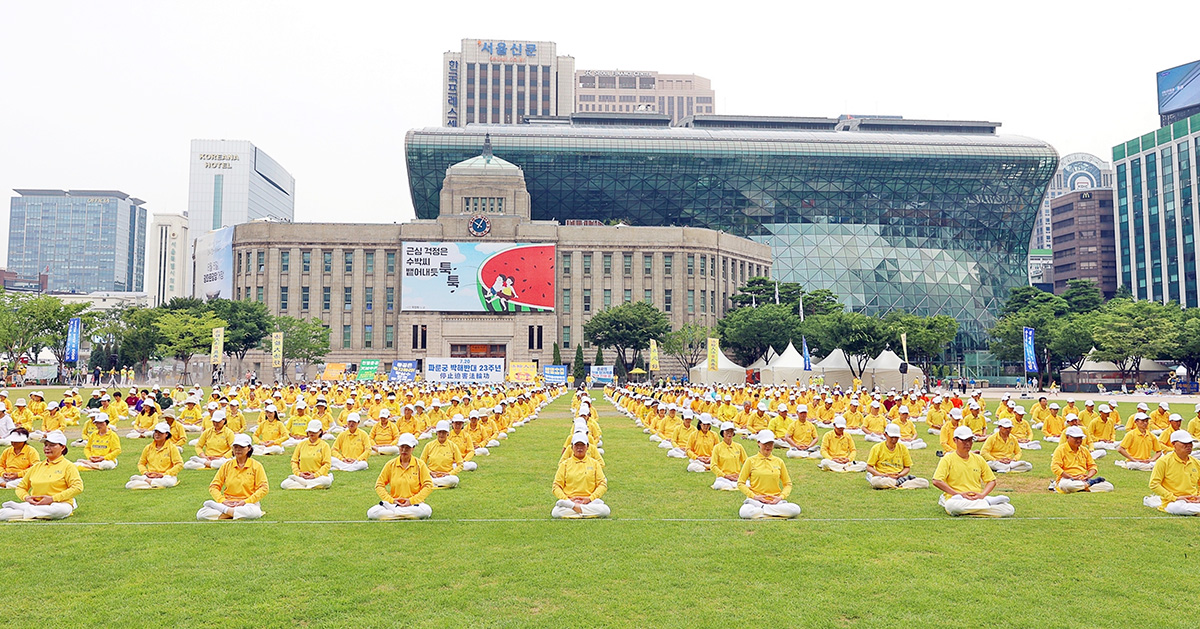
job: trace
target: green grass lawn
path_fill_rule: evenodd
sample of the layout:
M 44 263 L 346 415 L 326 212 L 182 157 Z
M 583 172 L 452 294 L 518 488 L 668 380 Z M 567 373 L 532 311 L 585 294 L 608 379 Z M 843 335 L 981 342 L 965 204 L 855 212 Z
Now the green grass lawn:
M 1166 516 L 1141 505 L 1149 475 L 1115 467 L 1112 453 L 1098 465 L 1117 490 L 1110 494 L 1059 496 L 1046 491 L 1052 447 L 1023 454 L 1036 468 L 1026 475 L 999 475 L 998 491 L 1011 495 L 1017 517 L 1003 520 L 949 518 L 937 504 L 937 490 L 872 491 L 861 475 L 818 472 L 815 460 L 786 460 L 796 487 L 790 499 L 805 510 L 796 521 L 739 521 L 740 493 L 711 491 L 711 475 L 685 473 L 686 462 L 670 458 L 604 400 L 598 401 L 604 431 L 611 520 L 552 521 L 550 485 L 569 425 L 566 395 L 480 461 L 480 471 L 463 474 L 461 487 L 432 494 L 433 519 L 419 522 L 365 522 L 365 511 L 377 500 L 372 486 L 384 458 L 373 458 L 368 472 L 337 473 L 330 491 L 283 491 L 277 485 L 289 471 L 286 456 L 261 457 L 273 488 L 263 503 L 267 515 L 257 522 L 194 522 L 194 514 L 205 499 L 212 471 L 182 471 L 178 488 L 134 493 L 123 489 L 145 441 L 124 440 L 120 467 L 110 472 L 86 472 L 79 510 L 65 522 L 0 524 L 8 596 L 6 624 L 295 626 L 564 626 L 733 626 L 762 622 L 783 626 L 902 626 L 984 624 L 1004 626 L 1191 625 L 1192 594 L 1179 598 L 1182 614 L 1171 607 L 1169 591 L 1190 592 L 1200 540 L 1196 520 Z M 935 466 L 936 436 L 922 435 L 932 447 L 914 452 L 915 474 L 929 478 Z M 863 460 L 869 445 L 857 438 Z M 1121 404 L 1123 418 L 1134 404 Z

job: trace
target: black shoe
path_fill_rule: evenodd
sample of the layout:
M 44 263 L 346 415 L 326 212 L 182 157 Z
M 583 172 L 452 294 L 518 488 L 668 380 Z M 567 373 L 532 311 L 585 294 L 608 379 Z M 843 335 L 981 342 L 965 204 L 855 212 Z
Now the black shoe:
M 944 456 L 944 452 L 939 450 L 935 452 L 935 456 L 939 458 L 943 457 Z
M 1100 483 L 1105 482 L 1105 478 L 1103 477 L 1097 477 L 1090 479 L 1088 482 L 1089 486 Z

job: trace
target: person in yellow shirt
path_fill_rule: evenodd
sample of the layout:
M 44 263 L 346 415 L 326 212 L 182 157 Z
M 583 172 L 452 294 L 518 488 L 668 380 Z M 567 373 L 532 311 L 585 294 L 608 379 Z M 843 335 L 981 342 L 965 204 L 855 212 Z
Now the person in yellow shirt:
M 108 415 L 98 413 L 93 416 L 92 420 L 96 428 L 95 432 L 88 436 L 87 443 L 84 448 L 84 458 L 78 460 L 74 463 L 80 470 L 110 470 L 116 468 L 118 464 L 118 457 L 122 451 L 119 437 L 110 429 Z
M 307 439 L 296 446 L 291 458 L 292 474 L 281 482 L 281 488 L 287 490 L 329 489 L 333 480 L 330 468 L 332 456 L 331 446 L 322 439 L 324 427 L 321 421 L 315 418 L 310 421 L 306 431 Z
M 61 519 L 68 517 L 77 506 L 74 498 L 83 491 L 83 484 L 77 467 L 66 460 L 67 438 L 60 432 L 56 431 L 48 434 L 45 439 L 43 449 L 46 459 L 32 465 L 15 489 L 16 501 L 7 501 L 0 505 L 0 520 Z
M 64 410 L 67 407 L 60 407 L 59 403 L 51 401 L 46 407 L 45 413 L 42 417 L 42 426 L 40 430 L 30 432 L 30 438 L 34 440 L 39 440 L 43 439 L 45 435 L 56 430 L 61 431 L 66 425 Z
M 1188 423 L 1187 427 L 1187 431 L 1189 434 L 1196 435 L 1200 434 L 1200 404 L 1196 404 L 1194 409 L 1196 414 Z
M 35 416 L 28 408 L 25 398 L 18 398 L 15 403 L 15 407 L 10 417 L 17 426 L 32 431 Z
M 432 479 L 427 465 L 420 459 L 412 456 L 412 450 L 419 443 L 411 433 L 404 433 L 397 438 L 398 455 L 385 464 L 377 480 L 375 487 L 380 502 L 368 510 L 367 517 L 371 520 L 398 520 L 425 519 L 430 517 L 432 513 L 431 507 L 424 501 L 433 491 Z
M 974 444 L 974 432 L 966 426 L 958 426 L 953 433 L 955 450 L 947 453 L 942 457 L 935 472 L 932 484 L 943 492 L 938 502 L 950 516 L 966 515 L 992 517 L 1011 517 L 1016 509 L 1011 505 L 1007 496 L 989 496 L 995 485 L 995 474 L 980 455 L 970 452 Z
M 746 438 L 751 439 L 760 432 L 768 428 L 770 418 L 766 414 L 769 407 L 767 401 L 761 401 L 757 406 L 755 412 L 746 417 L 746 422 L 741 432 Z
M 746 519 L 781 518 L 796 518 L 801 512 L 801 507 L 786 500 L 792 489 L 792 484 L 785 462 L 773 454 L 776 437 L 770 430 L 763 430 L 756 437 L 759 447 L 758 453 L 746 459 L 739 473 L 737 487 L 747 497 L 739 510 L 739 517 Z
M 1173 413 L 1168 416 L 1168 426 L 1159 437 L 1161 448 L 1164 453 L 1169 453 L 1173 448 L 1170 439 L 1171 435 L 1176 431 L 1182 429 L 1182 422 L 1183 418 L 1179 414 Z
M 939 440 L 942 453 L 953 452 L 956 448 L 953 435 L 955 430 L 961 426 L 962 414 L 960 409 L 955 408 L 950 411 L 947 417 L 947 421 L 943 424 Z
M 821 460 L 817 467 L 824 471 L 843 472 L 862 472 L 866 470 L 867 464 L 862 461 L 856 461 L 856 447 L 851 436 L 845 433 L 845 419 L 838 415 L 833 421 L 833 430 L 824 434 L 821 439 L 820 454 Z
M 27 430 L 23 428 L 17 428 L 9 435 L 10 446 L 0 453 L 0 489 L 16 489 L 30 468 L 41 460 L 35 448 L 28 446 L 29 435 Z
M 125 487 L 132 490 L 167 488 L 176 486 L 178 473 L 184 468 L 179 449 L 170 442 L 170 427 L 163 421 L 154 426 L 153 442 L 143 448 L 138 464 L 140 474 L 131 476 L 130 480 Z
M 398 439 L 401 434 L 392 418 L 390 409 L 381 409 L 379 416 L 379 422 L 372 428 L 369 436 L 372 443 L 371 449 L 374 453 L 384 455 L 398 455 L 400 450 L 398 444 Z
M 691 433 L 686 444 L 686 453 L 690 461 L 686 469 L 690 472 L 708 472 L 711 463 L 712 451 L 718 440 L 712 429 L 713 417 L 708 413 L 701 413 L 699 421 L 699 428 Z
M 926 448 L 927 444 L 924 440 L 917 437 L 916 427 L 910 415 L 908 406 L 901 406 L 898 411 L 897 417 L 894 423 L 900 430 L 900 442 L 910 450 L 917 450 Z
M 487 456 L 491 453 L 485 444 L 489 442 L 491 438 L 491 432 L 486 424 L 481 421 L 481 412 L 478 410 L 472 410 L 469 414 L 469 423 L 466 429 L 470 435 L 472 443 L 475 445 L 475 456 Z
M 925 419 L 929 426 L 928 434 L 940 435 L 941 429 L 947 418 L 947 413 L 943 406 L 943 398 L 940 396 L 935 396 L 931 404 L 926 413 Z
M 1123 456 L 1126 460 L 1116 460 L 1116 465 L 1127 469 L 1141 471 L 1152 471 L 1155 463 L 1162 455 L 1162 444 L 1149 430 L 1149 416 L 1141 412 L 1135 414 L 1130 418 L 1134 423 L 1134 428 L 1128 431 L 1117 448 L 1117 452 Z
M 241 403 L 239 399 L 235 398 L 230 401 L 228 409 L 226 411 L 226 426 L 236 434 L 242 433 L 246 431 L 246 420 L 241 410 Z
M 1081 416 L 1081 422 L 1085 427 L 1085 432 L 1092 443 L 1093 448 L 1105 450 L 1116 450 L 1118 446 L 1115 436 L 1116 423 L 1110 408 L 1107 404 L 1103 404 L 1099 407 L 1099 411 L 1089 423 L 1084 423 Z
M 279 418 L 277 407 L 273 404 L 267 404 L 253 433 L 252 438 L 254 455 L 278 455 L 286 453 L 283 444 L 289 436 L 286 426 Z
M 737 426 L 732 422 L 726 422 L 720 425 L 720 434 L 721 440 L 714 445 L 709 467 L 716 477 L 712 489 L 718 490 L 731 491 L 737 490 L 737 478 L 747 457 L 745 450 L 741 445 L 733 442 Z
M 196 516 L 198 520 L 255 519 L 262 517 L 261 501 L 269 491 L 268 480 L 263 466 L 251 457 L 252 440 L 249 435 L 239 434 L 233 437 L 232 456 L 221 465 L 208 489 L 213 500 L 206 501 Z
M 789 447 L 783 438 L 787 433 L 791 425 L 794 420 L 788 416 L 788 404 L 782 403 L 777 406 L 777 413 L 768 423 L 767 429 L 777 436 L 777 442 L 776 447 L 783 448 Z M 807 405 L 797 405 L 797 413 L 802 408 L 807 413 Z
M 478 469 L 478 463 L 472 460 L 475 455 L 475 448 L 470 434 L 465 428 L 465 424 L 466 420 L 462 414 L 455 414 L 451 420 L 451 430 L 448 435 L 447 440 L 458 448 L 462 461 L 462 467 L 464 471 L 474 471 Z
M 1133 430 L 1135 423 L 1135 418 L 1136 414 L 1141 413 L 1146 414 L 1149 419 L 1149 406 L 1145 403 L 1138 403 L 1136 407 L 1135 413 L 1131 415 L 1126 426 L 1126 430 Z
M 1013 408 L 1013 413 L 1011 418 L 1012 430 L 1012 437 L 1015 438 L 1020 449 L 1025 450 L 1041 450 L 1041 443 L 1034 439 L 1033 431 L 1033 427 L 1027 419 L 1026 408 L 1023 406 L 1018 405 Z
M 339 434 L 332 448 L 331 468 L 336 471 L 354 472 L 368 469 L 369 465 L 368 460 L 371 453 L 372 443 L 368 435 L 359 428 L 361 417 L 357 412 L 350 412 L 345 415 L 346 430 Z
M 877 401 L 873 401 L 870 406 L 868 413 L 863 417 L 862 431 L 865 441 L 869 442 L 878 443 L 884 440 L 884 430 L 888 422 L 887 418 L 881 411 L 882 405 Z
M 1019 443 L 1013 435 L 1013 420 L 1004 417 L 997 422 L 998 430 L 986 439 L 979 453 L 993 471 L 1001 473 L 1018 473 L 1031 471 L 1033 466 L 1030 462 L 1021 460 L 1022 455 Z
M 578 433 L 572 437 L 572 456 L 559 462 L 551 491 L 557 500 L 551 512 L 551 518 L 601 518 L 610 516 L 611 510 L 601 499 L 607 490 L 607 482 L 602 464 L 587 455 L 589 440 L 588 434 Z
M 177 418 L 183 425 L 186 432 L 203 432 L 203 410 L 198 406 L 199 400 L 197 397 L 190 397 L 185 400 L 182 409 L 177 411 Z
M 912 461 L 908 448 L 900 442 L 901 432 L 899 426 L 893 423 L 887 425 L 884 430 L 885 442 L 873 445 L 867 458 L 866 477 L 871 487 L 875 489 L 923 489 L 929 487 L 929 481 L 910 474 Z
M 1149 430 L 1158 437 L 1162 432 L 1170 430 L 1169 423 L 1170 410 L 1168 402 L 1159 402 L 1157 409 L 1149 413 Z
M 789 425 L 787 432 L 782 435 L 783 440 L 789 447 L 785 457 L 792 458 L 820 458 L 820 445 L 817 435 L 816 426 L 809 419 L 806 405 L 800 405 L 796 420 Z
M 1065 443 L 1060 444 L 1053 454 L 1051 468 L 1054 479 L 1055 491 L 1059 493 L 1094 492 L 1113 492 L 1113 485 L 1101 477 L 1097 477 L 1098 469 L 1089 449 L 1084 446 L 1085 435 L 1081 426 L 1073 425 L 1064 430 Z
M 1200 514 L 1200 464 L 1191 455 L 1194 445 L 1194 438 L 1188 431 L 1176 430 L 1169 436 L 1173 451 L 1156 460 L 1149 483 L 1149 488 L 1155 495 L 1144 498 L 1143 502 L 1145 506 L 1156 508 L 1169 514 L 1195 516 Z
M 218 410 L 211 415 L 211 427 L 202 433 L 195 446 L 197 454 L 184 463 L 184 469 L 190 470 L 215 469 L 222 467 L 232 455 L 232 450 L 235 434 L 225 426 L 225 416 L 224 411 Z
M 460 480 L 458 474 L 461 468 L 462 462 L 461 454 L 457 447 L 448 441 L 450 422 L 441 419 L 434 427 L 436 438 L 425 445 L 420 458 L 429 468 L 435 489 L 451 488 L 458 487 Z
M 967 411 L 962 415 L 961 425 L 971 428 L 975 436 L 976 442 L 983 442 L 986 438 L 987 424 L 987 419 L 982 410 L 982 404 L 973 398 L 967 405 Z
M 138 414 L 134 416 L 132 428 L 124 437 L 130 439 L 152 438 L 155 426 L 159 423 L 159 414 L 155 403 L 152 400 L 148 399 L 143 402 L 141 410 Z
M 664 442 L 668 441 L 674 446 L 668 449 L 667 456 L 673 458 L 687 458 L 687 443 L 691 436 L 697 430 L 691 425 L 696 414 L 690 409 L 684 409 L 680 416 L 682 418 L 675 430 Z

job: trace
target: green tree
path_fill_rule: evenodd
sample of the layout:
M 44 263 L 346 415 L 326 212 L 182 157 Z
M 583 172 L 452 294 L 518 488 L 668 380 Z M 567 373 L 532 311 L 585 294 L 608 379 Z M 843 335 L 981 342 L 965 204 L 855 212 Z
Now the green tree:
M 271 318 L 269 332 L 278 332 L 283 333 L 282 362 L 281 368 L 284 380 L 289 380 L 288 364 L 298 361 L 307 366 L 322 360 L 330 352 L 330 332 L 318 318 L 304 319 L 287 316 L 276 316 Z M 265 352 L 271 352 L 273 344 L 269 333 L 262 339 L 260 347 Z
M 572 375 L 574 379 L 575 386 L 581 386 L 584 381 L 586 374 L 584 366 L 584 356 L 582 344 L 577 344 L 574 359 L 572 363 Z
M 614 377 L 617 382 L 621 382 L 627 380 L 628 376 L 626 371 L 622 363 L 623 362 L 619 360 L 614 363 Z
M 765 277 L 753 277 L 729 299 L 735 309 L 748 306 L 775 305 L 776 286 L 778 286 L 778 303 L 792 306 L 794 314 L 799 314 L 802 301 L 805 317 L 832 313 L 842 311 L 844 307 L 838 300 L 837 295 L 827 289 L 818 289 L 806 292 L 800 284 L 789 282 L 778 282 Z
M 957 333 L 958 323 L 954 318 L 947 315 L 937 315 L 926 317 L 906 313 L 902 311 L 892 311 L 882 319 L 889 330 L 893 348 L 898 354 L 902 353 L 901 334 L 907 334 L 908 359 L 915 364 L 921 365 L 924 372 L 929 374 L 932 361 L 940 357 Z
M 1066 301 L 1071 312 L 1077 314 L 1091 312 L 1100 308 L 1104 303 L 1104 297 L 1098 285 L 1093 281 L 1085 279 L 1075 279 L 1067 281 L 1067 290 L 1060 296 Z
M 227 323 L 210 312 L 203 312 L 196 314 L 188 310 L 181 309 L 166 312 L 159 317 L 155 324 L 162 338 L 156 351 L 161 355 L 173 357 L 183 363 L 183 381 L 187 382 L 189 362 L 195 354 L 205 352 L 211 348 L 212 340 L 212 329 L 219 327 L 224 327 Z
M 743 365 L 748 365 L 765 356 L 770 347 L 785 347 L 794 338 L 799 338 L 798 329 L 800 322 L 791 305 L 773 303 L 752 308 L 741 308 L 731 312 L 718 322 L 718 333 L 723 347 L 733 353 L 736 360 Z
M 1078 313 L 1057 320 L 1052 326 L 1051 338 L 1047 346 L 1052 357 L 1056 364 L 1076 370 L 1076 383 L 1083 365 L 1095 343 L 1093 332 L 1096 316 L 1091 313 Z
M 1176 320 L 1176 344 L 1171 356 L 1187 369 L 1189 380 L 1195 380 L 1200 369 L 1200 309 L 1192 308 L 1183 309 Z
M 842 349 L 846 354 L 852 373 L 855 377 L 861 377 L 865 368 L 866 363 L 887 348 L 892 338 L 892 331 L 885 322 L 875 317 L 852 311 L 815 316 L 807 319 L 799 327 L 807 338 L 817 338 L 825 355 L 836 349 Z
M 701 358 L 707 354 L 707 338 L 717 336 L 716 329 L 691 322 L 686 322 L 676 330 L 667 334 L 660 345 L 660 351 L 676 360 L 685 373 L 693 366 L 700 362 Z
M 554 344 L 553 342 L 552 364 L 557 365 L 561 365 L 562 361 L 560 349 L 559 345 L 556 341 Z
M 37 324 L 42 330 L 39 338 L 42 344 L 51 351 L 60 365 L 65 364 L 67 348 L 67 331 L 70 319 L 76 317 L 81 318 L 81 343 L 84 332 L 90 327 L 97 318 L 97 312 L 87 310 L 91 305 L 86 303 L 72 304 L 66 304 L 56 298 L 48 296 L 44 296 L 38 300 L 45 300 L 39 312 L 41 319 Z
M 1168 306 L 1152 301 L 1111 300 L 1097 315 L 1094 332 L 1097 349 L 1095 355 L 1098 360 L 1114 362 L 1118 367 L 1124 380 L 1130 377 L 1136 382 L 1140 375 L 1140 363 L 1142 358 L 1166 357 L 1176 348 L 1175 343 L 1178 332 L 1174 320 L 1178 310 L 1174 305 Z
M 604 366 L 604 359 L 602 349 L 603 348 L 597 347 L 596 355 L 593 364 L 595 366 Z
M 141 364 L 141 374 L 147 375 L 149 361 L 160 359 L 163 355 L 159 350 L 165 340 L 157 324 L 159 318 L 168 312 L 161 308 L 130 308 L 122 311 L 116 321 L 112 321 L 102 328 L 101 334 L 115 339 L 119 342 L 121 355 L 128 358 L 130 364 Z
M 20 356 L 25 354 L 34 346 L 38 331 L 26 316 L 28 305 L 33 297 L 25 294 L 6 292 L 0 292 L 0 348 L 7 354 L 9 366 L 16 362 Z
M 227 322 L 225 333 L 224 353 L 238 359 L 240 365 L 248 351 L 260 347 L 263 339 L 271 333 L 272 318 L 264 304 L 256 301 L 216 299 L 206 303 L 209 310 L 219 318 Z
M 1011 289 L 1010 296 L 1001 309 L 1000 317 L 1032 309 L 1040 309 L 1050 308 L 1057 315 L 1064 315 L 1070 310 L 1069 306 L 1065 300 L 1059 297 L 1031 286 L 1023 286 Z
M 607 308 L 599 312 L 583 326 L 585 338 L 597 347 L 598 351 L 603 348 L 612 348 L 615 352 L 617 361 L 628 368 L 634 354 L 649 347 L 650 340 L 661 340 L 670 330 L 670 324 L 665 314 L 649 303 L 638 301 Z
M 1122 299 L 1128 300 L 1132 300 L 1133 296 L 1131 291 L 1128 285 L 1122 285 L 1117 288 L 1114 294 L 1113 299 L 1121 300 Z

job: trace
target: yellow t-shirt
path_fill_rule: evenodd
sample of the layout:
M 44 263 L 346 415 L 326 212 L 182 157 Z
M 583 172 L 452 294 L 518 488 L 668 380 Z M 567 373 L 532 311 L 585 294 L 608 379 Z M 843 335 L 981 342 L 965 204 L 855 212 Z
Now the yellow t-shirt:
M 984 484 L 995 480 L 995 474 L 988 466 L 985 460 L 979 455 L 971 453 L 964 460 L 955 450 L 947 453 L 941 458 L 933 478 L 942 481 L 957 492 L 980 492 Z M 944 498 L 950 499 L 951 495 L 943 493 Z
M 886 443 L 877 443 L 870 450 L 867 461 L 867 465 L 884 474 L 898 473 L 906 467 L 911 468 L 912 461 L 909 449 L 903 444 L 898 441 L 894 450 L 889 449 Z

